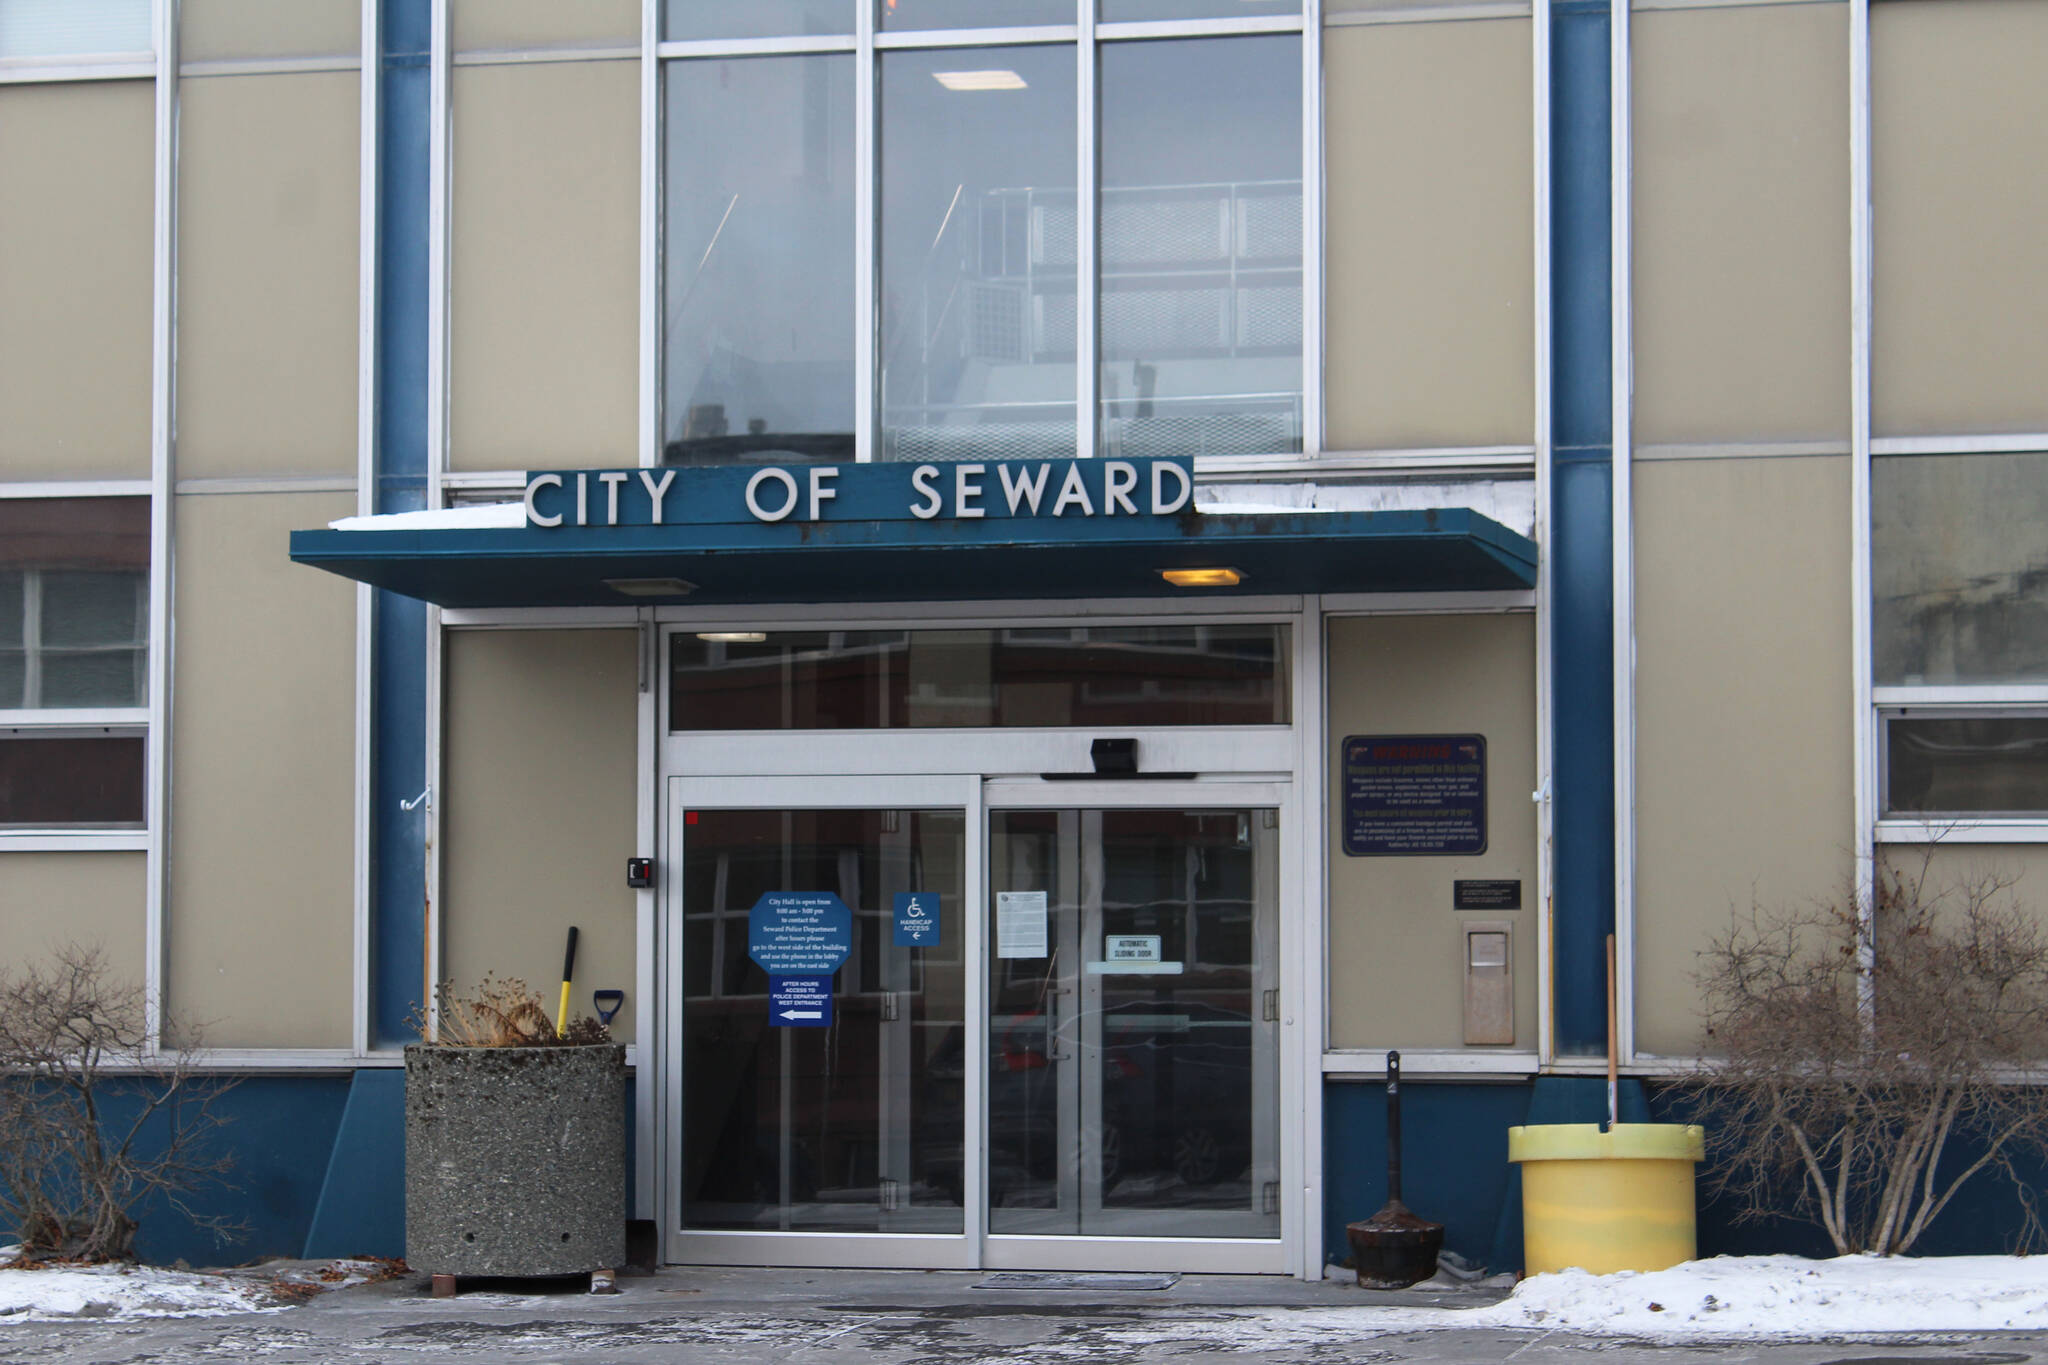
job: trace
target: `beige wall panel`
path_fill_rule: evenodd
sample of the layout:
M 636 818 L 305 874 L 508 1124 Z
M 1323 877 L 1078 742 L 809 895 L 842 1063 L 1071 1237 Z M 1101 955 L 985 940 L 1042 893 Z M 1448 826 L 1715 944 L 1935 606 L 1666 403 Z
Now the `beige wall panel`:
M 181 62 L 268 58 L 292 58 L 360 55 L 362 3 L 350 0 L 181 0 L 179 11 L 179 57 Z
M 147 478 L 151 471 L 151 362 L 154 110 L 152 81 L 0 85 L 0 414 L 0 480 Z
M 453 77 L 455 109 L 453 195 L 451 460 L 455 468 L 471 470 L 637 463 L 638 321 L 638 66 L 628 61 L 458 68 Z
M 52 952 L 72 944 L 102 949 L 115 981 L 144 985 L 146 954 L 146 855 L 141 852 L 26 852 L 0 854 L 0 971 L 19 970 L 46 958 Z
M 535 49 L 601 45 L 638 45 L 640 33 L 640 6 L 633 0 L 450 0 L 451 35 L 454 51 Z
M 1854 821 L 1849 618 L 1849 460 L 1845 458 L 1647 461 L 1635 471 L 1637 544 L 1655 549 L 1636 558 L 1638 852 L 1635 975 L 1638 1051 L 1692 1057 L 1698 1049 L 1697 952 L 1752 905 L 1795 905 L 1839 892 L 1851 874 Z
M 1848 8 L 1840 3 L 1646 11 L 1634 17 L 1634 265 L 1636 438 L 1653 444 L 1849 438 Z
M 613 1021 L 614 1038 L 631 1042 L 636 1014 L 636 893 L 625 885 L 625 860 L 637 853 L 636 741 L 638 720 L 637 636 L 629 630 L 453 631 L 447 635 L 444 781 L 445 975 L 465 990 L 488 973 L 521 978 L 543 994 L 553 1015 L 567 927 L 580 928 L 573 1012 L 591 1014 L 591 990 L 614 987 L 628 992 L 627 1008 Z
M 2048 0 L 1891 0 L 1872 7 L 1872 52 L 1874 265 L 1873 422 L 1877 436 L 2048 429 L 2048 232 L 2048 175 Z
M 1463 1048 L 1463 922 L 1505 921 L 1511 924 L 1516 1050 L 1536 1047 L 1536 821 L 1528 795 L 1535 782 L 1535 668 L 1533 616 L 1518 614 L 1336 619 L 1328 624 L 1330 794 L 1328 971 L 1330 984 L 1330 1046 L 1338 1048 Z M 1349 734 L 1480 733 L 1487 739 L 1488 850 L 1478 857 L 1347 857 L 1342 851 L 1342 739 Z M 1454 879 L 1520 879 L 1522 911 L 1459 912 L 1452 909 Z
M 1325 34 L 1327 206 L 1327 446 L 1337 450 L 1448 445 L 1527 444 L 1533 439 L 1531 25 L 1524 19 L 1334 27 Z
M 354 473 L 357 461 L 359 78 L 354 72 L 191 78 L 181 84 L 178 345 L 178 472 L 181 477 Z
M 2030 911 L 2038 919 L 2048 919 L 2048 845 L 2034 844 L 2008 845 L 1950 843 L 1930 851 L 1923 845 L 1881 845 L 1880 854 L 1889 866 L 1902 874 L 1925 877 L 1924 890 L 1933 897 L 1983 879 L 1996 878 L 2011 881 L 2010 890 L 1996 900 L 2008 899 Z
M 351 1043 L 353 911 L 355 588 L 343 579 L 288 562 L 287 533 L 352 513 L 349 494 L 181 496 L 177 500 L 176 654 L 174 659 L 168 999 L 175 1012 L 207 1024 L 206 1039 L 223 1047 L 347 1048 Z

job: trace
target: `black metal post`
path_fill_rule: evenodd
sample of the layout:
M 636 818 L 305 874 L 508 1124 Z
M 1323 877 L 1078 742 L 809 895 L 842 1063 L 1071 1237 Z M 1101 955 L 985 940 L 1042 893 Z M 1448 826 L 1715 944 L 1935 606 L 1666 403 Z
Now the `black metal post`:
M 1387 1054 L 1387 1083 L 1386 1087 L 1388 1160 L 1388 1201 L 1397 1204 L 1401 1202 L 1401 1168 L 1402 1164 L 1400 1094 L 1400 1053 L 1396 1050 Z

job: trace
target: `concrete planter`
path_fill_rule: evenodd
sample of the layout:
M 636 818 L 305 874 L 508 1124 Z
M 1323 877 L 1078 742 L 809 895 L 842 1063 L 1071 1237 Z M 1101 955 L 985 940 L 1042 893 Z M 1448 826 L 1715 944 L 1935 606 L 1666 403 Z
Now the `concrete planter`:
M 413 1268 L 442 1276 L 542 1276 L 575 1274 L 619 1267 L 625 1259 L 625 1051 L 622 1045 L 468 1049 L 415 1044 L 406 1048 L 406 1256 Z

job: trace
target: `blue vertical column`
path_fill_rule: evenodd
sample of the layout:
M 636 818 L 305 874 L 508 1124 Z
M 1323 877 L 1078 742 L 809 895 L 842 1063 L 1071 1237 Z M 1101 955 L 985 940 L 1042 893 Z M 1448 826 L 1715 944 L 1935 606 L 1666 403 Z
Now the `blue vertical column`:
M 1606 0 L 1552 0 L 1551 77 L 1553 466 L 1549 507 L 1552 653 L 1555 1043 L 1561 1056 L 1605 1052 L 1605 940 L 1615 919 L 1615 859 L 1612 526 L 1611 190 L 1609 13 Z
M 380 0 L 378 213 L 375 512 L 383 515 L 426 507 L 429 440 L 427 392 L 431 0 Z M 426 607 L 418 601 L 378 590 L 374 605 L 371 794 L 372 828 L 372 1043 L 398 1044 L 416 1037 L 406 1019 L 422 1001 L 425 945 L 425 839 L 430 812 L 424 802 L 406 811 L 433 779 L 426 766 Z

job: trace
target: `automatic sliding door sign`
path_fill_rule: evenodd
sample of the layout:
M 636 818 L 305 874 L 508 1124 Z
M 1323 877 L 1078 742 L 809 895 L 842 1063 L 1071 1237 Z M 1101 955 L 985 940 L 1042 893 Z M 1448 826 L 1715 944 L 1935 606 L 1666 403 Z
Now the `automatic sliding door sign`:
M 894 895 L 894 946 L 937 948 L 940 943 L 940 898 L 937 892 L 899 892 Z
M 833 1003 L 832 980 L 831 976 L 790 976 L 770 975 L 770 1025 L 778 1027 L 829 1028 L 833 1021 Z
M 748 954 L 770 977 L 770 1025 L 785 1027 L 828 1027 L 832 1019 L 833 975 L 850 955 L 852 944 L 852 914 L 838 895 L 828 892 L 765 892 L 748 913 Z

